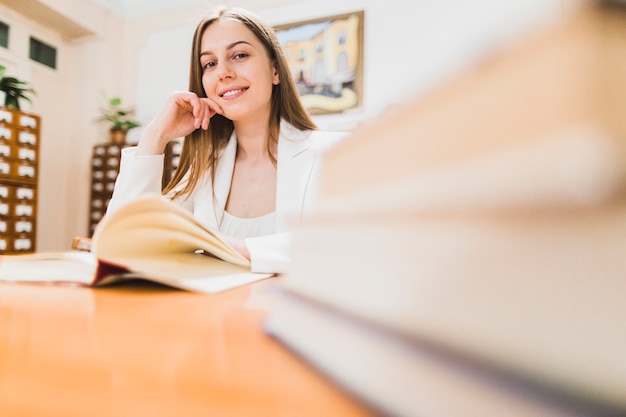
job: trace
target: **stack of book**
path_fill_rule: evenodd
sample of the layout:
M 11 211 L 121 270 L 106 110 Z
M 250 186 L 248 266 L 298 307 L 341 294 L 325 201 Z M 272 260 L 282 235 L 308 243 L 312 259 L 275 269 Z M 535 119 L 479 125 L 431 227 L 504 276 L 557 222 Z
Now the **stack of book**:
M 626 415 L 626 10 L 623 2 L 591 2 L 572 12 L 559 23 L 501 52 L 442 88 L 390 112 L 357 132 L 324 155 L 318 210 L 295 229 L 291 267 L 280 280 L 274 306 L 265 323 L 266 330 L 350 392 L 387 416 L 495 416 Z

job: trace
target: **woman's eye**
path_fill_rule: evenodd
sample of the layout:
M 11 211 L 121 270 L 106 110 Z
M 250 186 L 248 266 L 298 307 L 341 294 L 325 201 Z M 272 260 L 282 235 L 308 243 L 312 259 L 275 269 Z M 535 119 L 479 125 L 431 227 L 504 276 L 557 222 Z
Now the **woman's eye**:
M 247 57 L 248 55 L 247 53 L 241 52 L 242 53 L 238 53 L 234 55 L 234 59 L 242 59 Z
M 217 65 L 218 64 L 214 61 L 210 61 L 206 62 L 201 66 L 205 69 L 211 69 Z

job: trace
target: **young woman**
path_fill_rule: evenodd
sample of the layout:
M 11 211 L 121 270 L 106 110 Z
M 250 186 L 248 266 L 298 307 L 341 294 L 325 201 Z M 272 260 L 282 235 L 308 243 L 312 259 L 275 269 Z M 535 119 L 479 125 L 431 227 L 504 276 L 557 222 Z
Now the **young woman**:
M 159 113 L 146 127 L 137 146 L 123 151 L 120 171 L 108 209 L 110 213 L 141 194 L 161 192 L 164 150 L 169 141 L 185 136 L 176 175 L 162 193 L 192 212 L 203 224 L 215 230 L 238 251 L 250 260 L 252 272 L 281 272 L 288 257 L 288 227 L 290 222 L 301 217 L 311 205 L 314 194 L 320 148 L 325 147 L 346 134 L 335 132 L 319 132 L 302 105 L 283 53 L 272 28 L 245 10 L 218 8 L 198 25 L 194 34 L 191 58 L 189 92 L 174 92 Z

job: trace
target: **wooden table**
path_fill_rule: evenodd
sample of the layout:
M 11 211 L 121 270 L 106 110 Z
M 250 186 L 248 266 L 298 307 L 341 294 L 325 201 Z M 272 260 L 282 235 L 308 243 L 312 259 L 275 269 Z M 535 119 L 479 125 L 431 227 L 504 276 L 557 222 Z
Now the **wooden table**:
M 222 417 L 239 416 L 332 417 L 372 416 L 370 412 L 262 331 L 262 324 L 272 297 L 268 291 L 274 279 L 213 295 L 196 294 L 146 284 L 95 289 L 17 284 L 0 284 L 0 413 L 3 417 L 30 416 L 81 417 L 116 416 L 209 416 Z

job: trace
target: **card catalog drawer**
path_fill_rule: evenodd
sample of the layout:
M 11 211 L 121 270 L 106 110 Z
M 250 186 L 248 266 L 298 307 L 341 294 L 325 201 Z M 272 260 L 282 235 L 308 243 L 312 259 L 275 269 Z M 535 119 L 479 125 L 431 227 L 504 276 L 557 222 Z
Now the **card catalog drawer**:
M 16 162 L 14 165 L 14 175 L 23 178 L 36 178 L 36 166 L 26 161 L 22 162 Z
M 12 249 L 16 251 L 30 251 L 32 250 L 34 245 L 32 236 L 24 235 L 26 236 L 16 236 L 13 238 L 13 242 Z
M 26 114 L 20 114 L 18 117 L 17 125 L 21 127 L 24 127 L 32 129 L 38 129 L 39 127 L 39 121 L 38 117 Z
M 19 200 L 31 200 L 29 201 L 35 200 L 35 190 L 34 188 L 18 186 L 16 187 L 15 188 L 15 198 Z
M 116 168 L 119 166 L 120 160 L 119 162 L 119 157 L 115 156 L 113 156 L 108 158 L 107 159 L 107 166 Z
M 18 147 L 17 150 L 17 158 L 21 160 L 30 161 L 35 161 L 36 159 L 36 150 L 32 148 L 26 147 Z
M 23 217 L 34 216 L 35 210 L 34 204 L 30 203 L 21 202 L 14 205 L 13 215 L 19 217 Z
M 117 177 L 118 173 L 118 171 L 116 170 L 107 170 L 106 173 L 106 179 L 109 181 L 115 181 Z
M 12 148 L 10 144 L 7 142 L 0 142 L 0 157 L 4 157 L 7 158 L 11 157 L 12 152 Z
M 17 233 L 32 233 L 34 230 L 34 223 L 32 219 L 30 218 L 25 218 L 23 219 L 15 219 L 13 222 L 12 228 L 12 232 Z
M 92 160 L 92 165 L 93 169 L 102 169 L 104 165 L 104 158 L 102 157 L 94 157 Z
M 37 136 L 34 132 L 26 131 L 23 130 L 18 132 L 17 137 L 17 143 L 23 144 L 27 144 L 35 146 L 37 143 Z
M 106 147 L 104 146 L 95 146 L 93 150 L 93 156 L 96 157 L 104 157 L 106 154 Z
M 0 175 L 4 175 L 8 176 L 12 173 L 12 169 L 11 168 L 12 164 L 9 160 L 5 159 L 2 157 L 0 157 Z
M 12 239 L 10 236 L 4 235 L 0 235 L 0 253 L 3 253 L 9 251 L 12 246 Z
M 10 109 L 6 108 L 2 108 L 1 110 L 0 108 L 0 122 L 7 123 L 13 123 L 14 116 L 12 111 Z
M 15 142 L 15 130 L 10 126 L 0 123 L 0 142 Z
M 13 198 L 13 194 L 14 194 L 13 190 L 13 186 L 8 185 L 4 184 L 0 184 L 0 200 L 7 200 Z

